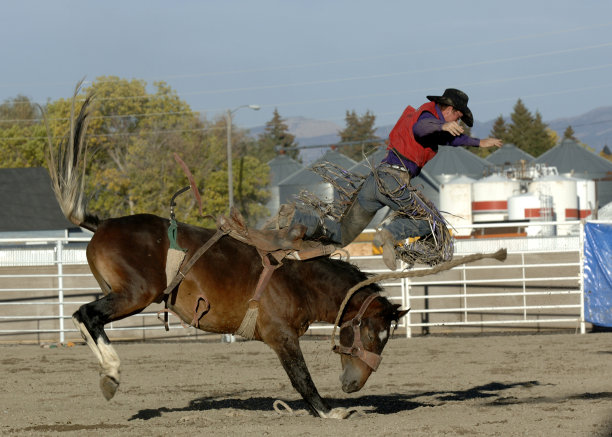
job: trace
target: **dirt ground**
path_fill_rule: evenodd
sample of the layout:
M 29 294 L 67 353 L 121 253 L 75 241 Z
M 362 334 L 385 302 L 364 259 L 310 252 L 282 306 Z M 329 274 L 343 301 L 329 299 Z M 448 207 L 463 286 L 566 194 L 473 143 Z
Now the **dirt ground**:
M 331 352 L 329 342 L 321 340 L 303 340 L 302 347 L 314 380 L 320 392 L 332 406 L 354 407 L 358 411 L 347 420 L 317 419 L 306 414 L 304 403 L 292 387 L 274 353 L 266 346 L 257 342 L 222 343 L 210 340 L 194 342 L 114 344 L 122 360 L 122 384 L 114 399 L 106 402 L 98 387 L 98 370 L 92 354 L 86 346 L 47 348 L 29 345 L 0 345 L 0 434 L 14 436 L 96 435 L 117 436 L 191 436 L 196 435 L 219 436 L 397 436 L 609 436 L 612 429 L 612 333 L 585 334 L 571 334 L 396 338 L 391 340 L 384 352 L 381 366 L 360 392 L 348 395 L 342 392 L 338 379 L 340 372 L 339 358 Z M 278 413 L 272 408 L 276 399 L 284 400 L 294 411 Z

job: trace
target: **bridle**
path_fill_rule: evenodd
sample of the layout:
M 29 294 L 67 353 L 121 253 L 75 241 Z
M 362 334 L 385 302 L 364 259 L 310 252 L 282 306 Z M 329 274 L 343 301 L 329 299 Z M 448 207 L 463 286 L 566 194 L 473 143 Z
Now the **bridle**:
M 381 355 L 366 350 L 361 339 L 361 335 L 360 330 L 362 318 L 367 309 L 373 300 L 381 295 L 378 293 L 373 293 L 366 298 L 362 304 L 360 309 L 356 315 L 350 320 L 345 322 L 340 325 L 340 331 L 344 328 L 352 326 L 353 330 L 353 344 L 350 346 L 336 345 L 332 336 L 332 341 L 333 345 L 332 350 L 337 353 L 347 355 L 358 358 L 370 367 L 374 371 L 376 371 L 382 359 Z

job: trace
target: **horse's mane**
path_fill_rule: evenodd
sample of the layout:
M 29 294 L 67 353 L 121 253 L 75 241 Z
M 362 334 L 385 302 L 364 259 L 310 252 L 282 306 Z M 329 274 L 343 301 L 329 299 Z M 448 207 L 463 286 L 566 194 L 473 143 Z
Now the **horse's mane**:
M 334 273 L 349 277 L 354 284 L 353 285 L 365 280 L 372 276 L 372 273 L 364 272 L 355 265 L 346 261 L 329 257 L 320 257 L 311 261 L 319 263 L 327 270 L 330 270 Z M 382 291 L 382 287 L 377 283 L 369 284 L 370 289 L 373 291 L 378 292 Z

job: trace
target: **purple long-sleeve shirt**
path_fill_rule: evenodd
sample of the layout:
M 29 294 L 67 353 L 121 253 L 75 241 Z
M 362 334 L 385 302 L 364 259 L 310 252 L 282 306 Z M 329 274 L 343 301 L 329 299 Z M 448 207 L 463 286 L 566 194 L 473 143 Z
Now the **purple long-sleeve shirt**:
M 438 105 L 435 106 L 439 118 L 428 112 L 423 112 L 413 127 L 413 134 L 418 143 L 425 147 L 430 148 L 437 152 L 439 145 L 460 146 L 479 146 L 481 140 L 464 134 L 456 136 L 442 130 L 442 125 L 446 122 Z M 393 150 L 389 150 L 388 155 L 381 161 L 393 165 L 397 165 L 408 168 L 413 178 L 420 173 L 421 169 L 417 164 L 400 155 L 396 154 Z

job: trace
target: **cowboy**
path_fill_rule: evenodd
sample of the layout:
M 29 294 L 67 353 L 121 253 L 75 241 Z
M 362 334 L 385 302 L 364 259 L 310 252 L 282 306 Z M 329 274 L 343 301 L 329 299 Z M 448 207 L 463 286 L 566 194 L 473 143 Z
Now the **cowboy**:
M 457 120 L 461 120 L 469 127 L 473 127 L 473 116 L 467 105 L 469 96 L 457 89 L 450 88 L 445 90 L 442 96 L 427 96 L 428 102 L 416 109 L 410 106 L 405 109 L 389 136 L 388 153 L 378 166 L 370 173 L 360 188 L 358 194 L 339 222 L 326 218 L 322 219 L 316 214 L 297 209 L 292 219 L 292 224 L 299 223 L 307 227 L 305 239 L 315 239 L 323 237 L 337 244 L 346 245 L 359 235 L 372 219 L 378 210 L 386 206 L 399 213 L 393 215 L 391 220 L 385 220 L 376 232 L 373 243 L 376 247 L 383 247 L 383 261 L 391 271 L 397 268 L 395 249 L 396 244 L 410 237 L 419 237 L 426 238 L 432 231 L 431 221 L 420 218 L 415 219 L 411 211 L 414 198 L 410 180 L 418 175 L 424 165 L 436 155 L 439 145 L 488 147 L 501 147 L 501 140 L 493 138 L 479 139 L 463 134 L 464 130 Z

